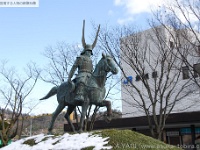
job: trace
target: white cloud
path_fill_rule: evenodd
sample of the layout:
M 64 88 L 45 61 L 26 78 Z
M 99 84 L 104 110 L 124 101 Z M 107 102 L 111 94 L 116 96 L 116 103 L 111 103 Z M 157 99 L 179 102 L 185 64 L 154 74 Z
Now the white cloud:
M 176 1 L 172 0 L 114 0 L 114 5 L 123 7 L 125 9 L 125 13 L 121 19 L 118 19 L 118 23 L 120 24 L 124 24 L 128 22 L 133 21 L 136 14 L 137 15 L 143 13 L 150 13 L 159 9 L 162 8 L 163 5 L 169 6 L 175 10 L 176 14 L 182 22 L 186 23 L 186 20 L 182 13 L 177 7 Z M 194 22 L 198 21 L 198 19 L 191 11 L 187 6 L 190 6 L 190 4 L 184 1 L 178 0 L 178 1 L 180 5 L 184 5 L 185 9 L 184 11 L 187 12 L 186 15 L 190 20 L 190 22 Z M 168 10 L 165 11 L 168 12 Z M 183 3 L 184 2 L 186 3 Z
M 188 19 L 190 22 L 194 22 L 193 23 L 199 20 L 199 18 L 195 15 L 193 11 L 198 12 L 199 12 L 198 8 L 196 7 L 191 8 L 194 10 L 191 10 L 190 6 L 196 6 L 194 5 L 198 3 L 192 3 L 191 1 L 187 1 L 183 2 L 179 1 L 179 4 L 182 8 L 185 14 L 185 17 L 183 14 L 181 10 L 179 9 L 178 8 L 176 1 L 175 2 L 171 2 L 171 3 L 167 5 L 170 5 L 173 10 L 175 10 L 176 14 L 183 23 L 186 23 Z
M 125 10 L 124 14 L 123 15 L 119 20 L 118 18 L 118 23 L 121 25 L 125 24 L 129 22 L 134 21 L 135 15 L 137 15 L 143 13 L 149 13 L 153 10 L 158 9 L 160 5 L 162 5 L 164 2 L 164 0 L 114 0 L 114 5 L 116 6 L 120 6 L 124 8 Z
M 114 4 L 117 5 L 121 5 L 122 4 L 122 0 L 114 0 Z
M 193 13 L 195 12 L 199 12 L 199 9 L 196 7 L 195 6 L 197 3 L 195 1 L 191 1 L 177 0 L 178 1 L 171 0 L 167 0 L 165 4 L 166 4 L 167 7 L 165 8 L 164 6 L 163 10 L 164 12 L 169 14 L 171 14 L 169 15 L 173 17 L 173 15 L 170 15 L 175 13 L 176 17 L 174 18 L 178 17 L 179 20 L 186 25 L 188 25 L 188 20 L 194 27 L 195 29 L 197 24 L 198 24 L 199 20 L 199 18 Z M 191 5 L 193 10 L 191 10 L 191 6 L 190 8 Z M 180 6 L 181 8 L 181 9 L 179 8 Z M 183 13 L 184 11 L 184 15 Z M 165 19 L 164 17 L 163 19 Z M 168 9 L 169 8 L 171 9 Z
M 117 6 L 121 6 L 125 7 L 126 11 L 127 14 L 132 15 L 141 13 L 146 12 L 151 12 L 152 8 L 153 9 L 159 8 L 157 7 L 161 5 L 164 3 L 164 0 L 114 0 L 114 4 Z

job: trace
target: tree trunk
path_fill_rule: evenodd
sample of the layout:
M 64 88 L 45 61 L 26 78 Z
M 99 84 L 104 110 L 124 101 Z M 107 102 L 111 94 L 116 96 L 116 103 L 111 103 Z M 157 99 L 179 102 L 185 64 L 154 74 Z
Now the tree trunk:
M 1 132 L 0 130 L 0 134 L 3 145 L 4 146 L 2 147 L 7 146 L 9 140 L 6 134 L 6 132 L 7 131 L 3 130 Z

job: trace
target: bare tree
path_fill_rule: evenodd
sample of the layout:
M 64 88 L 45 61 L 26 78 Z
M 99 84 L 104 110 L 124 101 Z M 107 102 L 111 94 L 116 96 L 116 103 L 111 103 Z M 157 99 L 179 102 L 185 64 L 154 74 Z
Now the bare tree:
M 2 129 L 0 131 L 0 136 L 3 143 L 3 146 L 7 145 L 9 140 L 16 136 L 19 129 L 19 126 L 20 118 L 27 105 L 27 98 L 30 94 L 36 84 L 39 74 L 39 72 L 35 72 L 33 71 L 33 67 L 30 65 L 27 67 L 25 75 L 21 75 L 17 74 L 17 72 L 14 68 L 10 68 L 6 66 L 6 63 L 2 63 L 1 70 L 0 68 L 1 82 L 1 86 L 0 91 L 1 101 L 0 117 Z M 8 109 L 12 110 L 11 111 L 11 115 L 7 115 L 4 111 Z
M 145 115 L 147 117 L 149 128 L 153 137 L 161 140 L 164 127 L 167 118 L 171 112 L 176 111 L 185 110 L 192 105 L 180 105 L 191 92 L 191 91 L 188 87 L 190 81 L 182 80 L 181 75 L 181 68 L 184 63 L 175 57 L 180 54 L 177 51 L 172 53 L 173 48 L 169 41 L 170 36 L 164 28 L 154 26 L 150 29 L 140 33 L 139 30 L 130 26 L 126 26 L 108 29 L 106 27 L 101 33 L 100 38 L 101 48 L 110 53 L 114 57 L 116 62 L 121 70 L 122 84 L 121 82 L 122 92 L 123 109 L 122 114 L 125 115 L 123 111 L 127 108 L 127 113 L 133 113 L 128 116 L 140 116 Z
M 57 86 L 66 81 L 67 81 L 69 72 L 76 58 L 77 57 L 79 56 L 82 50 L 78 44 L 71 45 L 64 42 L 60 42 L 55 45 L 57 46 L 50 46 L 46 48 L 44 55 L 47 59 L 48 57 L 49 63 L 41 70 L 43 70 L 43 74 L 41 74 L 41 79 L 46 82 Z M 97 60 L 99 51 L 93 51 L 93 56 L 92 58 L 95 66 L 96 60 Z
M 48 57 L 49 63 L 41 70 L 43 70 L 43 74 L 41 74 L 41 79 L 46 82 L 49 83 L 53 84 L 58 86 L 59 85 L 67 79 L 69 71 L 70 68 L 68 67 L 72 66 L 75 59 L 76 58 L 71 56 L 76 56 L 78 52 L 79 51 L 78 46 L 70 46 L 64 42 L 60 42 L 55 46 L 50 46 L 46 48 L 44 55 L 47 59 Z
M 48 57 L 49 63 L 44 67 L 43 72 L 40 77 L 42 80 L 48 83 L 58 86 L 62 83 L 66 81 L 67 81 L 69 72 L 75 60 L 80 54 L 83 48 L 78 45 L 80 44 L 71 45 L 64 42 L 60 42 L 55 46 L 50 46 L 46 48 L 44 55 L 47 59 Z M 112 80 L 109 81 L 111 82 L 107 82 L 106 85 L 108 88 L 108 90 L 105 98 L 111 99 L 109 96 L 116 94 L 120 90 L 116 91 L 112 91 L 118 82 L 116 82 L 115 77 L 110 75 L 107 77 Z M 92 127 L 96 119 L 95 120 L 97 111 L 98 113 L 99 108 L 93 108 L 91 105 L 86 117 L 86 119 L 85 130 L 87 127 L 87 122 L 91 120 L 91 125 Z M 93 69 L 97 63 L 98 59 L 100 59 L 101 54 L 102 50 L 96 47 L 93 51 L 92 62 L 93 60 Z M 81 110 L 77 107 L 75 110 L 75 114 L 80 113 L 81 113 Z M 90 128 L 86 130 L 92 130 L 91 126 Z M 97 29 L 96 30 L 94 26 L 94 31 L 98 30 Z M 95 33 L 94 37 L 97 34 Z M 74 116 L 78 117 L 77 115 Z M 76 120 L 78 120 L 77 117 Z
M 177 55 L 177 59 L 179 59 L 183 61 L 184 62 L 183 71 L 184 78 L 186 79 L 190 78 L 193 82 L 193 86 L 196 86 L 198 90 L 200 86 L 199 78 L 198 78 L 200 74 L 200 62 L 199 58 L 200 54 L 200 1 L 198 0 L 176 0 L 170 3 L 167 3 L 161 7 L 161 9 L 156 12 L 153 12 L 154 16 L 154 23 L 156 22 L 164 27 L 170 35 L 171 37 L 171 42 L 173 42 L 174 47 L 180 55 Z M 173 28 L 173 30 L 172 31 L 169 27 Z

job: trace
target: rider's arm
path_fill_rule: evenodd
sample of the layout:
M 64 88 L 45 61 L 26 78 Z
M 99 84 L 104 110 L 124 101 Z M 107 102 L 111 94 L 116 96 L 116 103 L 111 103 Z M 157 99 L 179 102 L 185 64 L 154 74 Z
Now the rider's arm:
M 71 81 L 71 79 L 73 76 L 75 72 L 78 67 L 79 61 L 79 57 L 77 57 L 77 58 L 69 73 L 68 80 L 69 81 Z

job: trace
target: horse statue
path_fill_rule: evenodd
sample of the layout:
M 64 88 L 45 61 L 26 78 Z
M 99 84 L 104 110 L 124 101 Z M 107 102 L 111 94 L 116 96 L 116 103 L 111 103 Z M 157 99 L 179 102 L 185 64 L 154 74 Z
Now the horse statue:
M 68 106 L 67 112 L 65 116 L 66 119 L 74 132 L 76 132 L 74 126 L 71 121 L 69 117 L 70 115 L 76 107 L 77 106 L 82 106 L 81 119 L 80 117 L 79 128 L 79 133 L 82 132 L 83 125 L 85 117 L 87 112 L 88 106 L 93 105 L 99 106 L 100 107 L 104 107 L 104 105 L 107 109 L 107 116 L 110 117 L 112 113 L 111 108 L 111 102 L 104 99 L 106 91 L 105 87 L 105 83 L 107 78 L 107 74 L 110 72 L 113 74 L 117 74 L 118 72 L 117 66 L 112 57 L 108 55 L 102 54 L 102 58 L 101 59 L 96 66 L 94 71 L 85 88 L 84 98 L 84 102 L 82 103 L 76 103 L 76 101 L 74 101 L 75 93 L 73 86 L 75 81 L 73 79 L 72 83 L 68 82 L 63 82 L 60 86 L 56 86 L 51 89 L 47 95 L 40 99 L 41 100 L 47 99 L 48 98 L 56 94 L 57 94 L 57 100 L 59 104 L 58 105 L 55 111 L 52 116 L 51 122 L 50 122 L 48 130 L 49 134 L 52 134 L 52 132 L 55 120 L 58 115 L 65 107 L 66 106 Z

